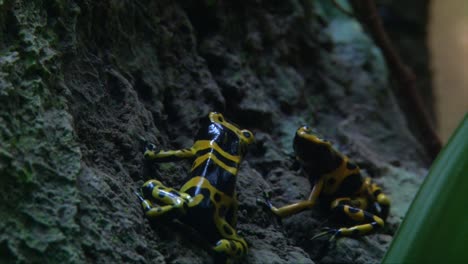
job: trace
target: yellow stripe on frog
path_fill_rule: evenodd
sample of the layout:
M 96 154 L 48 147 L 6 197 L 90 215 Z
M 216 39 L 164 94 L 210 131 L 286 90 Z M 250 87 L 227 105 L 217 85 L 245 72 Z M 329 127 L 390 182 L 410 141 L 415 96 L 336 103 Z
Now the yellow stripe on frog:
M 235 155 L 230 154 L 223 150 L 216 142 L 208 140 L 200 140 L 196 141 L 193 147 L 194 149 L 201 150 L 211 148 L 213 148 L 224 157 L 238 164 L 240 163 L 240 157 Z
M 209 152 L 199 157 L 195 160 L 191 169 L 191 171 L 193 171 L 207 160 L 209 159 L 213 160 L 216 164 L 225 170 L 234 175 L 238 174 L 237 173 L 237 168 L 231 167 L 227 165 L 216 157 L 213 153 Z

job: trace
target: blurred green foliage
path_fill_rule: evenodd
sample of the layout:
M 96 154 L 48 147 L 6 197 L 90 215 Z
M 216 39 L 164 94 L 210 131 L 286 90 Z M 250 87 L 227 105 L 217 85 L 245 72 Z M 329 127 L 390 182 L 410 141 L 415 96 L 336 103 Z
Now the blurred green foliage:
M 467 194 L 468 188 L 468 114 L 465 114 L 465 118 L 452 136 L 448 143 L 438 156 L 410 208 L 389 249 L 382 263 L 468 263 L 468 252 L 466 248 L 468 244 L 468 198 Z

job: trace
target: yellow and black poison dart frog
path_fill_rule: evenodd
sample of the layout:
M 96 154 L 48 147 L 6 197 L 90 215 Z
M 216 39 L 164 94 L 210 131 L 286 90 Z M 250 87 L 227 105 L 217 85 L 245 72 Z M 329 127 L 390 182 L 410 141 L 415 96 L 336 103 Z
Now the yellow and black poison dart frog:
M 346 156 L 334 149 L 329 141 L 321 139 L 308 126 L 302 126 L 296 132 L 293 145 L 296 158 L 302 166 L 308 176 L 313 188 L 307 200 L 302 201 L 278 208 L 274 207 L 267 197 L 267 204 L 273 213 L 281 218 L 289 216 L 313 207 L 318 200 L 337 213 L 357 224 L 351 227 L 344 227 L 336 229 L 326 228 L 325 231 L 313 237 L 316 238 L 327 235 L 332 235 L 332 237 L 364 235 L 384 226 L 384 219 L 388 216 L 390 202 L 386 195 L 382 193 L 381 188 L 371 181 L 369 177 L 365 178 L 361 175 L 359 167 Z
M 181 187 L 180 191 L 164 186 L 160 181 L 152 180 L 145 182 L 141 189 L 143 197 L 139 196 L 146 216 L 152 220 L 171 212 L 178 212 L 182 221 L 190 225 L 201 232 L 211 243 L 215 243 L 213 250 L 226 257 L 242 257 L 246 252 L 248 247 L 246 241 L 236 233 L 237 210 L 238 205 L 235 187 L 239 166 L 246 152 L 247 145 L 251 144 L 254 140 L 253 134 L 248 130 L 241 130 L 235 125 L 229 122 L 219 113 L 211 112 L 199 131 L 193 146 L 185 149 L 162 151 L 156 152 L 154 145 L 149 144 L 144 154 L 145 158 L 157 162 L 163 162 L 174 161 L 189 158 L 194 160 L 191 170 L 190 179 Z

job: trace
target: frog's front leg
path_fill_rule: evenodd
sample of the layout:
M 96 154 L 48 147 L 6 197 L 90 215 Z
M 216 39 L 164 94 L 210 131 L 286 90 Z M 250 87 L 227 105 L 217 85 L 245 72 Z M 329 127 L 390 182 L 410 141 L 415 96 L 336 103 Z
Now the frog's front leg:
M 164 215 L 176 209 L 179 213 L 185 214 L 187 209 L 190 205 L 193 200 L 191 196 L 185 193 L 176 191 L 175 189 L 164 186 L 162 183 L 156 180 L 149 180 L 143 184 L 142 189 L 143 197 L 138 195 L 146 215 L 150 218 L 156 218 L 160 216 Z M 156 203 L 159 203 L 163 205 L 156 204 L 155 206 L 151 200 L 156 201 Z
M 182 159 L 191 158 L 195 156 L 196 151 L 193 147 L 184 149 L 176 150 L 166 150 L 168 151 L 162 150 L 158 151 L 156 150 L 156 146 L 150 143 L 145 146 L 145 148 L 144 157 L 148 160 L 150 160 L 158 162 L 166 162 L 177 161 Z
M 287 205 L 280 208 L 273 206 L 269 198 L 270 197 L 266 197 L 266 201 L 267 205 L 273 213 L 277 216 L 281 218 L 289 216 L 314 207 L 322 189 L 323 185 L 323 179 L 319 179 L 314 186 L 307 200 L 302 201 Z
M 384 225 L 384 221 L 378 216 L 370 213 L 358 207 L 360 206 L 364 208 L 367 203 L 366 199 L 362 198 L 350 199 L 352 198 L 338 198 L 332 202 L 332 208 L 334 212 L 338 213 L 342 216 L 361 224 L 350 227 L 344 227 L 336 229 L 327 228 L 327 230 L 313 237 L 312 239 L 327 235 L 332 235 L 332 240 L 334 237 L 349 236 L 356 236 L 368 234 L 374 231 L 378 228 L 382 228 Z

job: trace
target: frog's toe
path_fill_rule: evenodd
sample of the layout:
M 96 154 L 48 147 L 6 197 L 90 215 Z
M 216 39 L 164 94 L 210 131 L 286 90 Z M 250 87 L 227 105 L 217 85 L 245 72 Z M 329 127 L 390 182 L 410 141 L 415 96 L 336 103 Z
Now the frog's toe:
M 256 199 L 256 203 L 259 207 L 260 206 L 265 209 L 271 209 L 271 204 L 263 198 L 258 198 Z
M 147 212 L 153 208 L 153 204 L 148 200 L 144 199 L 139 193 L 135 192 L 135 193 L 140 201 L 142 207 L 145 213 L 146 212 Z
M 271 193 L 265 190 L 262 190 L 262 197 L 257 198 L 256 201 L 257 205 L 259 205 L 268 209 L 271 209 L 273 206 L 271 202 Z
M 136 190 L 134 193 L 138 198 L 140 202 L 143 202 L 145 200 Z
M 331 235 L 330 241 L 331 240 L 332 240 L 336 238 L 336 237 L 340 235 L 340 230 L 338 229 L 336 229 L 325 227 L 326 228 L 322 228 L 322 232 L 319 233 L 312 237 L 311 240 L 313 240 L 326 236 Z
M 271 192 L 264 190 L 262 192 L 263 197 L 266 201 L 270 201 L 271 199 Z
M 145 148 L 145 150 L 154 151 L 156 150 L 156 145 L 152 143 L 146 143 Z
M 156 145 L 155 145 L 151 143 L 147 143 L 145 146 L 144 155 L 145 158 L 151 160 L 156 158 L 157 148 L 156 150 Z

